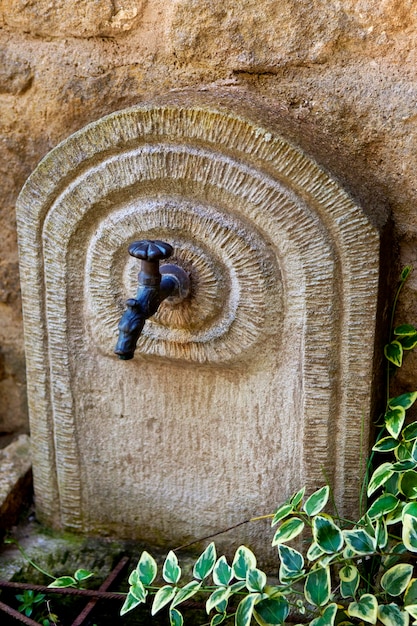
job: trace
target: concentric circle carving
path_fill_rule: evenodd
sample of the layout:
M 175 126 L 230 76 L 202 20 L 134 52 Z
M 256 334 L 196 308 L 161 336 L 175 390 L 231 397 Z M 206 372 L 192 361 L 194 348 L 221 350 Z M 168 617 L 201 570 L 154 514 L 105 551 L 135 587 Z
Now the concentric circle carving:
M 191 276 L 191 293 L 182 303 L 163 302 L 157 314 L 147 322 L 138 343 L 138 353 L 150 354 L 196 362 L 220 362 L 239 357 L 267 335 L 275 332 L 282 316 L 280 272 L 270 248 L 257 231 L 236 218 L 212 206 L 206 206 L 181 199 L 164 198 L 157 200 L 147 199 L 137 200 L 115 210 L 102 220 L 90 243 L 87 254 L 86 283 L 86 313 L 90 322 L 90 331 L 104 354 L 111 354 L 115 341 L 115 332 L 123 307 L 123 301 L 136 293 L 139 262 L 127 254 L 127 244 L 136 239 L 151 239 L 157 237 L 170 243 L 175 249 L 170 261 L 182 266 Z

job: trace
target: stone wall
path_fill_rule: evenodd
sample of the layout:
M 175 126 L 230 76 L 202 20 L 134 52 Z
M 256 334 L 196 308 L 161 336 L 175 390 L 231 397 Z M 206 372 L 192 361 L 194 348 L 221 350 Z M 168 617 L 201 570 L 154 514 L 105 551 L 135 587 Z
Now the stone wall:
M 417 163 L 417 45 L 417 6 L 413 0 L 221 0 L 73 0 L 1 0 L 0 5 L 0 124 L 1 128 L 0 173 L 1 178 L 0 221 L 0 431 L 19 431 L 27 429 L 23 346 L 14 205 L 24 181 L 43 156 L 69 134 L 107 113 L 175 91 L 193 90 L 249 100 L 286 129 L 287 135 L 335 174 L 354 197 L 366 204 L 377 203 L 390 207 L 394 224 L 393 246 L 399 263 L 417 263 L 417 188 L 415 174 Z M 401 300 L 400 321 L 417 322 L 417 272 L 411 278 Z M 410 354 L 400 382 L 403 387 L 416 388 L 417 381 L 411 379 L 417 357 Z

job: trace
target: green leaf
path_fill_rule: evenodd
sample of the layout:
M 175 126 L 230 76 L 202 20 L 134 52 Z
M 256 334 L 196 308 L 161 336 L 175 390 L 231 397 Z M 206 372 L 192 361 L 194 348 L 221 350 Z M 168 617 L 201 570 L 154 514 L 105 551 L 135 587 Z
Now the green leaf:
M 394 331 L 393 331 L 395 335 L 404 337 L 405 336 L 411 336 L 417 334 L 417 329 L 413 326 L 409 324 L 402 324 L 394 329 Z
M 254 617 L 260 626 L 278 626 L 284 623 L 289 614 L 289 604 L 286 598 L 282 596 L 278 597 L 265 599 L 256 604 L 254 612 Z
M 177 592 L 177 588 L 170 585 L 165 585 L 157 591 L 154 597 L 153 603 L 152 605 L 151 614 L 154 615 L 174 598 Z
M 171 605 L 171 609 L 176 606 L 195 595 L 200 589 L 202 583 L 197 581 L 192 580 L 181 588 L 177 590 L 176 596 Z
M 255 603 L 259 596 L 258 594 L 250 594 L 243 598 L 240 602 L 237 609 L 235 619 L 235 626 L 249 626 L 251 621 Z
M 297 508 L 298 506 L 301 502 L 304 496 L 305 492 L 305 487 L 303 487 L 303 488 L 296 492 L 290 499 L 290 504 L 292 504 L 294 508 Z
M 267 581 L 266 574 L 262 571 L 256 568 L 254 569 L 248 570 L 246 577 L 246 586 L 249 592 L 255 592 L 262 593 Z
M 372 624 L 376 624 L 377 620 L 378 602 L 374 595 L 370 594 L 363 594 L 358 602 L 352 602 L 349 606 L 347 612 L 350 617 L 356 618 Z
M 140 558 L 136 568 L 137 573 L 140 581 L 145 585 L 150 585 L 154 580 L 157 574 L 157 565 L 155 560 L 147 551 L 143 551 Z
M 409 613 L 414 620 L 413 624 L 417 624 L 417 604 L 413 605 L 409 605 L 404 607 L 406 612 Z
M 395 397 L 390 399 L 388 404 L 390 408 L 402 407 L 406 410 L 410 408 L 414 403 L 417 398 L 417 392 L 408 392 Z
M 246 581 L 240 580 L 230 585 L 230 587 L 232 594 L 235 593 L 237 593 L 243 589 L 246 585 Z
M 416 467 L 416 462 L 413 460 L 402 460 L 404 461 L 399 461 L 393 464 L 392 467 L 393 471 L 398 472 L 404 472 L 408 470 L 413 469 Z
M 394 566 L 384 573 L 381 579 L 381 586 L 390 596 L 399 596 L 405 591 L 412 577 L 413 571 L 413 566 L 405 563 L 401 563 Z
M 382 563 L 384 568 L 390 568 L 401 559 L 401 556 L 407 552 L 407 549 L 401 541 L 393 546 L 389 553 L 383 558 Z
M 171 550 L 168 554 L 165 560 L 163 567 L 162 575 L 164 580 L 169 583 L 177 583 L 180 578 L 181 574 L 181 569 L 178 564 L 178 560 L 176 554 Z
M 256 568 L 256 558 L 252 551 L 247 548 L 248 547 L 242 545 L 236 550 L 232 564 L 233 573 L 236 578 L 242 580 L 246 580 L 247 572 L 252 569 Z
M 214 542 L 211 542 L 200 556 L 196 562 L 193 569 L 193 574 L 196 579 L 202 580 L 208 576 L 212 571 L 214 567 L 216 560 L 216 550 Z
M 77 581 L 72 577 L 68 576 L 63 576 L 56 579 L 51 583 L 47 586 L 50 588 L 66 588 L 70 587 L 75 586 L 77 585 Z
M 283 544 L 279 544 L 278 549 L 279 557 L 284 567 L 286 572 L 290 574 L 290 576 L 298 575 L 302 573 L 304 565 L 304 559 L 302 554 L 296 550 L 290 547 Z
M 321 557 L 325 554 L 323 550 L 318 546 L 316 542 L 313 541 L 310 545 L 307 551 L 306 555 L 308 560 L 311 561 L 315 560 Z
M 174 608 L 170 608 L 169 614 L 170 620 L 170 626 L 182 626 L 184 621 L 182 615 L 178 610 Z
M 304 529 L 304 522 L 300 519 L 298 517 L 294 517 L 282 523 L 280 527 L 277 530 L 275 534 L 272 542 L 272 546 L 274 546 L 292 539 L 299 535 Z
M 403 509 L 403 514 L 402 518 L 403 522 L 402 536 L 402 540 L 407 549 L 413 552 L 417 552 L 417 503 L 408 503 Z
M 386 452 L 395 450 L 399 444 L 398 440 L 390 436 L 381 439 L 373 446 L 372 450 L 379 452 Z
M 388 605 L 380 605 L 378 608 L 378 614 L 377 616 L 380 622 L 386 626 L 408 626 L 409 618 L 408 614 L 400 610 L 397 604 L 393 603 Z
M 399 484 L 399 488 L 402 494 L 409 499 L 417 499 L 417 472 L 413 470 L 408 470 L 401 475 Z
M 338 607 L 336 603 L 331 603 L 326 607 L 320 616 L 314 619 L 310 622 L 310 626 L 333 626 L 337 612 Z
M 360 582 L 360 575 L 358 570 L 356 566 L 352 564 L 346 564 L 341 568 L 339 572 L 340 584 L 340 591 L 343 598 L 354 597 Z
M 377 529 L 376 536 L 377 544 L 378 548 L 382 550 L 387 546 L 388 540 L 388 533 L 386 519 L 384 518 L 379 518 L 377 521 L 376 531 Z
M 136 598 L 139 602 L 145 602 L 146 600 L 147 592 L 144 587 L 140 580 L 138 580 L 135 584 L 130 587 L 129 592 L 132 596 Z
M 410 581 L 410 582 L 406 590 L 404 597 L 404 605 L 417 605 L 417 579 L 415 578 Z
M 383 494 L 376 499 L 369 508 L 367 512 L 368 518 L 374 519 L 386 514 L 392 511 L 397 507 L 398 503 L 398 499 L 394 495 L 390 494 Z
M 390 343 L 384 346 L 384 354 L 388 361 L 389 361 L 399 368 L 402 364 L 403 350 L 402 346 L 400 342 L 395 340 Z
M 133 594 L 129 593 L 128 594 L 124 603 L 120 611 L 121 616 L 125 614 L 131 610 L 137 607 L 142 601 L 137 599 Z
M 318 515 L 313 518 L 312 532 L 314 540 L 321 550 L 328 554 L 332 554 L 341 550 L 344 542 L 343 535 L 339 527 L 330 519 L 332 518 L 322 515 Z
M 276 511 L 272 520 L 271 525 L 273 527 L 280 521 L 289 515 L 294 511 L 294 509 L 293 505 L 286 503 L 285 503 L 279 507 Z
M 417 334 L 413 334 L 415 335 L 404 337 L 399 337 L 399 340 L 403 348 L 403 350 L 411 350 L 415 348 L 417 344 Z
M 223 587 L 213 591 L 209 597 L 206 602 L 206 611 L 208 615 L 213 608 L 217 607 L 221 603 L 225 601 L 230 597 L 231 593 L 231 587 Z
M 213 572 L 213 580 L 215 585 L 227 586 L 233 577 L 233 573 L 232 569 L 228 563 L 225 556 L 221 556 L 215 565 Z
M 367 492 L 368 498 L 379 488 L 393 475 L 392 463 L 384 463 L 379 466 L 376 469 L 373 473 L 369 482 Z
M 304 504 L 303 509 L 306 513 L 310 517 L 315 515 L 322 511 L 327 503 L 329 496 L 330 491 L 329 486 L 326 485 L 313 493 L 308 498 Z
M 385 425 L 387 429 L 391 436 L 397 439 L 401 431 L 404 422 L 405 416 L 405 410 L 402 406 L 398 406 L 386 412 L 384 418 Z
M 401 282 L 404 283 L 412 271 L 413 269 L 411 265 L 406 265 L 402 270 L 400 277 Z
M 331 590 L 330 570 L 329 565 L 325 567 L 316 567 L 310 571 L 305 582 L 304 591 L 307 601 L 316 606 L 323 606 L 329 601 Z
M 347 530 L 343 531 L 346 543 L 357 555 L 362 555 L 373 554 L 376 549 L 376 539 L 370 535 L 363 529 L 356 529 L 354 530 Z
M 79 582 L 83 582 L 92 577 L 96 574 L 88 570 L 84 569 L 77 569 L 75 573 L 74 574 L 74 578 Z
M 417 439 L 417 421 L 412 422 L 412 423 L 405 427 L 402 433 L 402 436 L 405 441 L 411 441 Z
M 212 619 L 211 618 L 210 626 L 217 626 L 223 622 L 224 622 L 227 617 L 227 614 L 225 613 L 221 613 L 223 614 L 218 614 L 214 615 Z

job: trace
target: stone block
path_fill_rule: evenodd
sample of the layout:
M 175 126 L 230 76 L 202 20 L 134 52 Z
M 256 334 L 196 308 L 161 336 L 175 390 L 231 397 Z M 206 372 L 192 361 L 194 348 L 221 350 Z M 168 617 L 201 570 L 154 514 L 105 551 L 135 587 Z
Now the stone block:
M 274 126 L 249 113 L 188 96 L 172 103 L 143 105 L 110 115 L 71 136 L 42 161 L 23 189 L 17 207 L 36 499 L 39 517 L 49 524 L 84 532 L 111 534 L 175 546 L 219 531 L 251 517 L 268 513 L 304 484 L 310 492 L 324 484 L 323 469 L 331 482 L 341 515 L 356 516 L 373 403 L 374 350 L 379 278 L 379 232 L 373 219 L 316 162 L 286 140 Z M 146 324 L 133 361 L 118 361 L 113 352 L 124 299 L 135 295 L 137 264 L 126 252 L 129 242 L 140 239 L 163 239 L 174 247 L 173 259 L 191 274 L 191 296 L 178 306 L 166 302 Z M 268 551 L 268 532 L 250 524 L 218 539 L 229 551 L 242 542 L 252 546 L 264 562 L 274 563 L 275 551 Z
M 22 434 L 3 449 L 0 449 L 0 531 L 9 528 L 17 522 L 19 514 L 25 507 L 29 506 L 31 499 L 31 489 L 32 485 L 31 476 L 31 465 L 30 440 L 27 435 Z

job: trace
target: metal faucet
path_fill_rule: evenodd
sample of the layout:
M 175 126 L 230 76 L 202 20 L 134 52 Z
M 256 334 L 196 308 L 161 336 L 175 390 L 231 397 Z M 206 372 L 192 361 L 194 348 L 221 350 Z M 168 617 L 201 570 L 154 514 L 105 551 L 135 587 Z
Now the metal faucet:
M 176 298 L 179 302 L 188 295 L 190 288 L 190 281 L 189 276 L 183 268 L 173 264 L 166 264 L 160 267 L 159 261 L 170 257 L 173 252 L 172 246 L 167 243 L 157 240 L 142 240 L 131 243 L 128 248 L 129 254 L 141 260 L 141 267 L 138 276 L 138 287 L 136 298 L 131 298 L 126 301 L 127 308 L 118 325 L 119 337 L 114 351 L 122 360 L 128 360 L 133 358 L 138 339 L 143 329 L 146 320 L 156 313 L 162 301 L 169 297 Z

